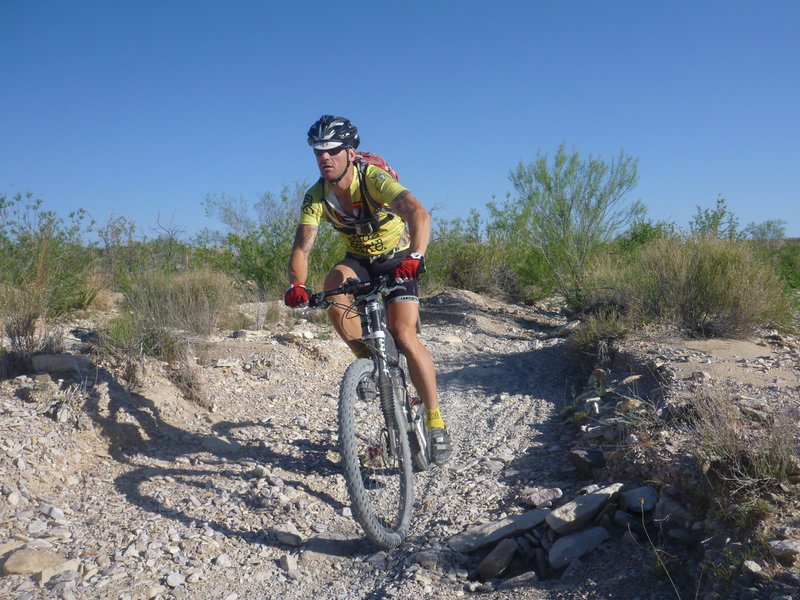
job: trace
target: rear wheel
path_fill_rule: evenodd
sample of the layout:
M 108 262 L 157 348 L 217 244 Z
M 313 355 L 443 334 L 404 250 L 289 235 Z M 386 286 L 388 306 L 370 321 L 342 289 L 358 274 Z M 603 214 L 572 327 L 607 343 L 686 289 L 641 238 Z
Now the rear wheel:
M 413 505 L 413 483 L 412 462 L 408 439 L 405 411 L 398 409 L 398 402 L 391 391 L 392 398 L 383 399 L 378 384 L 373 379 L 374 362 L 360 358 L 350 365 L 344 375 L 340 390 L 339 404 L 340 446 L 345 479 L 355 519 L 359 522 L 368 538 L 382 548 L 393 548 L 401 543 L 409 529 Z M 381 406 L 384 400 L 389 400 L 390 416 L 388 425 Z

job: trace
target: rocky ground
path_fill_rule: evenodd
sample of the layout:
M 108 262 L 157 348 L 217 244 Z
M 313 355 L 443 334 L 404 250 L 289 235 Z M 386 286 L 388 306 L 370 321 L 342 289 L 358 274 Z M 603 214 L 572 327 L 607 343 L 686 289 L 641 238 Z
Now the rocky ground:
M 564 339 L 571 326 L 556 307 L 511 305 L 467 292 L 447 292 L 424 301 L 423 338 L 437 365 L 442 406 L 456 449 L 448 465 L 416 475 L 417 506 L 410 536 L 401 547 L 386 553 L 365 542 L 352 518 L 337 455 L 336 406 L 338 380 L 350 359 L 344 347 L 314 315 L 257 331 L 224 332 L 194 345 L 204 402 L 185 400 L 166 376 L 169 365 L 151 364 L 139 389 L 127 391 L 111 370 L 80 354 L 93 327 L 89 321 L 71 330 L 71 357 L 42 357 L 37 373 L 0 382 L 0 565 L 0 598 L 249 600 L 262 598 L 299 599 L 457 598 L 467 596 L 540 599 L 799 598 L 800 509 L 796 483 L 773 498 L 774 508 L 759 547 L 737 555 L 743 547 L 736 528 L 693 504 L 694 478 L 681 476 L 680 429 L 664 425 L 663 434 L 643 439 L 623 416 L 640 412 L 643 398 L 657 421 L 704 390 L 724 389 L 755 415 L 798 409 L 798 340 L 768 332 L 748 342 L 695 341 L 644 335 L 625 342 L 608 370 L 581 372 Z M 658 478 L 655 464 L 674 451 L 673 474 Z M 657 555 L 647 536 L 663 550 Z

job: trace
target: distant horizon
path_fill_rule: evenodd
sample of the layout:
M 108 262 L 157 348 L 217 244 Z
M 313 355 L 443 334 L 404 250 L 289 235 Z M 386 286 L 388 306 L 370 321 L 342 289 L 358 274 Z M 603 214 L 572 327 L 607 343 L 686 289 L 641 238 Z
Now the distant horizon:
M 233 231 L 220 220 L 210 219 L 210 224 L 191 232 L 184 229 L 179 222 L 169 219 L 164 219 L 148 224 L 143 224 L 126 215 L 111 215 L 104 221 L 98 220 L 90 213 L 78 207 L 65 214 L 60 213 L 47 206 L 45 201 L 33 194 L 31 200 L 42 200 L 41 210 L 52 212 L 66 225 L 75 221 L 70 218 L 70 213 L 84 212 L 81 229 L 84 242 L 91 243 L 97 241 L 96 235 L 90 236 L 92 231 L 96 232 L 120 219 L 134 227 L 136 241 L 151 240 L 171 236 L 180 241 L 188 243 L 198 241 L 201 236 L 208 234 L 225 234 Z M 690 236 L 690 225 L 693 219 L 684 224 L 654 219 L 648 212 L 643 219 L 656 225 L 663 224 L 674 227 L 679 235 Z M 456 217 L 444 217 L 436 215 L 439 211 L 435 206 L 431 212 L 434 234 L 438 226 L 444 226 L 458 219 L 468 219 L 468 215 Z M 753 236 L 746 230 L 751 223 L 743 223 L 734 212 L 733 217 L 738 219 L 738 230 L 745 240 L 752 240 Z M 800 240 L 800 235 L 794 236 L 787 233 L 784 237 L 767 239 L 777 241 L 787 241 Z M 489 215 L 477 209 L 484 224 L 488 224 Z M 624 236 L 630 228 L 615 233 L 614 239 Z M 27 195 L 16 192 L 12 195 L 6 193 L 6 198 L 12 198 L 18 194 Z M 700 209 L 713 208 L 709 206 Z M 0 190 L 0 197 L 4 194 Z M 299 202 L 297 206 L 299 215 Z

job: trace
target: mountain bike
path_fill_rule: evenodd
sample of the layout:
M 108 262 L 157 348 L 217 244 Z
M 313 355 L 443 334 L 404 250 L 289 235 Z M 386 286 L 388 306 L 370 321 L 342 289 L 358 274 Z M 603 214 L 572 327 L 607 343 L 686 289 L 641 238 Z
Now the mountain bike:
M 353 303 L 345 306 L 347 315 L 360 318 L 362 331 L 361 340 L 370 353 L 370 359 L 356 359 L 345 371 L 340 388 L 338 413 L 340 450 L 344 476 L 354 516 L 368 538 L 380 547 L 388 549 L 400 545 L 409 530 L 414 500 L 413 467 L 425 471 L 430 465 L 424 406 L 419 398 L 409 393 L 405 357 L 399 352 L 388 328 L 382 297 L 398 287 L 394 277 L 385 275 L 367 282 L 351 278 L 338 288 L 311 295 L 308 306 L 312 308 L 324 308 L 334 303 L 328 298 L 345 294 L 353 297 Z

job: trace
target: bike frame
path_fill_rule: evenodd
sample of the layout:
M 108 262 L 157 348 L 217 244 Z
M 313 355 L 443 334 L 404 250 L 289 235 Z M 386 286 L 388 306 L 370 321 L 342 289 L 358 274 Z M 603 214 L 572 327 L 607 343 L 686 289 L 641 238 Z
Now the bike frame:
M 374 378 L 380 391 L 381 407 L 384 416 L 389 442 L 388 452 L 393 452 L 396 447 L 395 429 L 394 425 L 397 419 L 397 415 L 400 410 L 399 398 L 395 395 L 389 370 L 393 360 L 397 362 L 397 349 L 392 339 L 391 345 L 386 342 L 392 338 L 385 319 L 385 311 L 380 293 L 376 289 L 356 300 L 356 308 L 361 321 L 362 335 L 361 339 L 369 350 L 375 367 Z
M 396 443 L 395 430 L 393 426 L 396 422 L 398 413 L 401 409 L 400 400 L 394 392 L 390 371 L 390 367 L 397 365 L 399 359 L 398 351 L 389 331 L 381 296 L 397 288 L 391 286 L 393 279 L 385 275 L 376 280 L 364 283 L 357 279 L 349 279 L 339 288 L 318 293 L 311 297 L 309 306 L 313 308 L 323 308 L 331 303 L 329 296 L 344 294 L 352 295 L 355 300 L 355 308 L 361 322 L 362 335 L 360 339 L 369 350 L 374 366 L 374 379 L 380 392 L 381 406 L 390 443 L 389 450 L 393 453 Z M 358 292 L 369 285 L 369 292 L 359 294 Z

